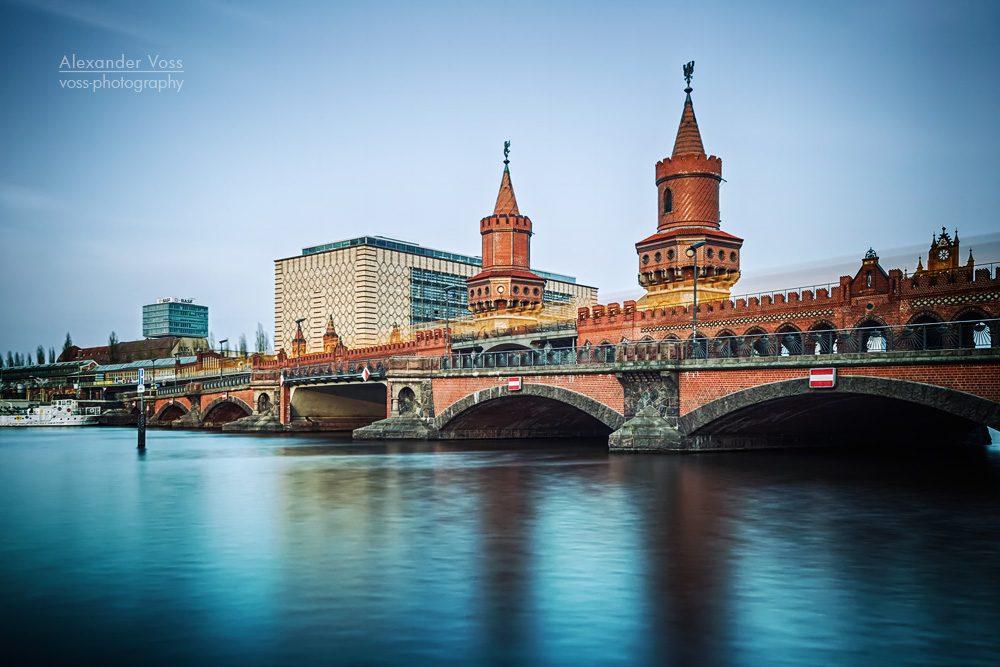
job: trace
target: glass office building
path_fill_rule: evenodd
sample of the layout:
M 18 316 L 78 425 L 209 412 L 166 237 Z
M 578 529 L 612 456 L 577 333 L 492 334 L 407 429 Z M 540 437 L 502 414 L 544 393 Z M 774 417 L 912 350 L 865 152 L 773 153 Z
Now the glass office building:
M 149 338 L 170 336 L 203 338 L 208 336 L 208 307 L 195 304 L 193 299 L 169 298 L 159 298 L 156 303 L 143 306 L 143 336 Z
M 320 351 L 328 320 L 332 317 L 339 337 L 350 348 L 388 343 L 394 327 L 405 336 L 426 324 L 470 317 L 466 279 L 482 271 L 482 258 L 428 248 L 412 243 L 376 236 L 364 236 L 302 249 L 301 255 L 275 260 L 275 348 L 290 350 L 298 320 L 302 319 L 308 352 Z M 597 288 L 579 284 L 575 277 L 533 269 L 536 274 L 546 279 L 545 301 L 569 302 L 569 318 L 575 318 L 575 307 L 596 304 Z

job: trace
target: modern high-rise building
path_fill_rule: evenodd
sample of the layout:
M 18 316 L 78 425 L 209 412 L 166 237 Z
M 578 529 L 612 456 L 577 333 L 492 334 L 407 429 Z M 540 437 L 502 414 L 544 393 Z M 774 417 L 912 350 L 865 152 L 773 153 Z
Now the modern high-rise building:
M 193 299 L 185 299 L 173 297 L 157 299 L 156 303 L 143 306 L 143 337 L 152 338 L 170 336 L 203 338 L 208 336 L 208 307 L 195 304 Z
M 481 273 L 484 265 L 481 258 L 437 250 L 378 236 L 364 236 L 302 249 L 302 255 L 275 260 L 275 348 L 291 352 L 297 328 L 296 320 L 302 319 L 307 352 L 323 351 L 322 340 L 331 316 L 340 340 L 349 348 L 389 343 L 394 327 L 404 336 L 429 323 L 470 319 L 467 279 Z M 575 307 L 596 304 L 597 288 L 577 284 L 574 277 L 534 270 L 535 274 L 545 279 L 544 298 L 546 302 L 565 302 L 569 319 L 575 317 Z

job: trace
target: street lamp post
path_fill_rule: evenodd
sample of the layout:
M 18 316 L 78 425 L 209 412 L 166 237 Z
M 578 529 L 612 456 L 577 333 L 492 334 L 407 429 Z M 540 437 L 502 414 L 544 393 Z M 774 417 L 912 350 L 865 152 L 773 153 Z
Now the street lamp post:
M 702 240 L 689 245 L 685 252 L 687 256 L 693 259 L 693 299 L 692 320 L 693 324 L 692 345 L 693 357 L 697 352 L 697 311 L 698 307 L 697 298 L 697 283 L 698 279 L 697 256 L 697 250 L 705 245 L 708 241 Z
M 301 350 L 297 349 L 295 351 L 297 364 L 295 365 L 298 369 L 300 366 L 300 359 L 301 355 L 304 351 L 304 349 Z M 308 318 L 300 318 L 296 320 L 297 329 L 296 334 L 301 327 L 301 323 Z M 293 344 L 296 342 L 293 340 Z
M 223 375 L 224 360 L 223 351 L 223 345 L 228 342 L 228 339 L 223 339 L 219 341 L 220 347 L 220 380 L 222 379 Z

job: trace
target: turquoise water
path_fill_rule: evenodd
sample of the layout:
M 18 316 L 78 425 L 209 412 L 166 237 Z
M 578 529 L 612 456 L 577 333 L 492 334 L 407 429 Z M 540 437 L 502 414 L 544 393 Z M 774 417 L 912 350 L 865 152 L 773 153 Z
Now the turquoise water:
M 136 453 L 134 429 L 0 430 L 0 630 L 5 661 L 141 664 L 444 664 L 995 665 L 1000 646 L 1000 448 L 964 452 L 769 452 L 668 456 L 611 455 L 591 443 L 407 443 L 363 445 L 321 437 L 262 437 L 150 430 L 146 455 Z

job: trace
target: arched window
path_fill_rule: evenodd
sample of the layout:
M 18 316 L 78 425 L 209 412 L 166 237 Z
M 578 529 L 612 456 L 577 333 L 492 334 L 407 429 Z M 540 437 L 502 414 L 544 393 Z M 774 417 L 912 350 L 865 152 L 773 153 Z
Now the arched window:
M 802 354 L 804 345 L 801 333 L 797 328 L 790 324 L 785 324 L 776 331 L 777 338 L 776 343 L 779 356 L 789 356 Z
M 819 321 L 814 324 L 809 331 L 808 343 L 805 348 L 809 353 L 818 355 L 836 353 L 837 351 L 835 328 L 832 324 L 826 321 Z
M 397 408 L 400 415 L 407 415 L 416 411 L 416 399 L 415 394 L 412 389 L 408 387 L 405 387 L 399 391 L 398 396 Z
M 663 195 L 663 213 L 671 213 L 673 209 L 673 203 L 672 190 L 669 188 L 665 188 Z

